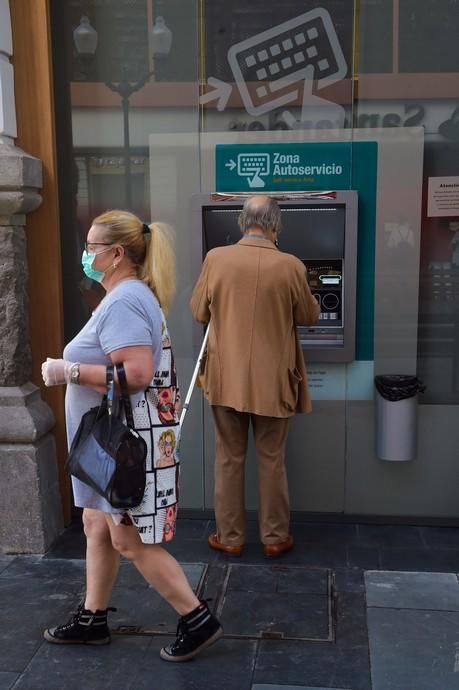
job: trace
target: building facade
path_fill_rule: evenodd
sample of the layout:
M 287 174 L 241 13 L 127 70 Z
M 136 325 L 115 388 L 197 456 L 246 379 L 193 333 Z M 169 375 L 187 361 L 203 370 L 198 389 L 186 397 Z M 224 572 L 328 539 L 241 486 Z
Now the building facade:
M 3 255 L 10 261 L 7 280 L 0 279 L 0 301 L 5 307 L 0 374 L 2 409 L 40 407 L 28 437 L 17 436 L 11 414 L 0 423 L 0 461 L 6 465 L 2 476 L 25 478 L 23 462 L 40 476 L 39 448 L 49 473 L 57 468 L 65 521 L 71 518 L 72 500 L 63 468 L 66 456 L 62 390 L 41 387 L 40 364 L 48 356 L 60 356 L 65 343 L 78 331 L 102 296 L 81 273 L 80 258 L 85 236 L 93 217 L 107 208 L 128 207 L 145 220 L 165 220 L 176 227 L 179 289 L 170 320 L 182 389 L 190 379 L 201 335 L 192 322 L 187 302 L 202 259 L 203 238 L 191 220 L 194 195 L 216 192 L 356 191 L 359 206 L 357 262 L 355 357 L 349 362 L 321 361 L 305 352 L 314 404 L 313 415 L 294 418 L 287 448 L 293 510 L 315 515 L 454 522 L 459 516 L 458 486 L 459 324 L 459 59 L 454 43 L 459 29 L 459 4 L 454 0 L 291 0 L 280 3 L 234 0 L 1 0 L 0 193 Z M 376 455 L 375 374 L 416 374 L 426 387 L 417 405 L 417 450 L 411 461 L 385 461 Z M 212 509 L 212 427 L 206 406 L 196 392 L 182 437 L 182 507 L 192 512 Z M 24 487 L 9 481 L 8 516 L 23 496 L 42 504 L 49 491 L 56 497 L 43 511 L 42 524 L 51 519 L 48 536 L 34 547 L 17 535 L 17 550 L 41 550 L 52 540 L 62 524 L 54 474 L 42 484 L 31 473 Z M 254 463 L 248 463 L 247 506 L 256 506 Z M 10 160 L 13 155 L 28 164 L 16 178 Z M 247 156 L 258 154 L 262 163 L 250 169 Z M 6 533 L 0 532 L 0 548 L 11 549 Z M 21 197 L 20 206 L 11 206 L 11 192 Z

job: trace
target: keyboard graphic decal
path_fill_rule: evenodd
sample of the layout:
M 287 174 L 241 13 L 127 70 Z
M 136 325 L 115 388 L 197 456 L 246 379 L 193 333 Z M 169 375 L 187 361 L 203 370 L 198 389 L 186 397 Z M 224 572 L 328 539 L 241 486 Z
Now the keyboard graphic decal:
M 312 95 L 312 85 L 316 81 L 318 91 L 345 78 L 347 71 L 347 64 L 336 31 L 329 13 L 323 8 L 316 8 L 233 45 L 228 51 L 228 61 L 243 102 L 248 113 L 255 117 L 296 101 L 303 94 L 303 107 L 315 100 L 325 104 L 330 103 Z M 223 110 L 231 93 L 232 86 L 211 77 L 207 82 L 214 90 L 201 96 L 200 103 L 205 103 L 218 98 L 217 109 Z
M 260 188 L 265 186 L 265 183 L 262 179 L 263 176 L 268 176 L 270 173 L 270 155 L 266 153 L 244 153 L 237 156 L 237 174 L 248 178 L 248 183 L 251 188 Z

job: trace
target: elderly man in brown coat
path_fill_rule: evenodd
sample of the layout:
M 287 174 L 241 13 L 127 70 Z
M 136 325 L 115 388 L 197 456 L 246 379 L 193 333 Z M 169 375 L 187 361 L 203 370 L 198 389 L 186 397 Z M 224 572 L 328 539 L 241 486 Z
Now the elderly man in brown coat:
M 311 408 L 304 361 L 295 325 L 312 325 L 318 320 L 320 309 L 308 286 L 305 267 L 299 259 L 277 249 L 277 238 L 280 228 L 280 210 L 276 201 L 268 196 L 253 196 L 246 200 L 238 222 L 243 237 L 236 245 L 214 248 L 207 255 L 191 298 L 191 309 L 195 319 L 210 326 L 207 353 L 202 378 L 204 393 L 211 405 L 216 436 L 214 505 L 217 531 L 207 540 L 212 548 L 235 555 L 241 554 L 245 539 L 244 477 L 249 423 L 252 423 L 258 467 L 259 487 L 259 527 L 265 555 L 277 556 L 293 547 L 293 539 L 289 534 L 289 496 L 284 457 L 289 417 L 298 412 L 309 412 Z

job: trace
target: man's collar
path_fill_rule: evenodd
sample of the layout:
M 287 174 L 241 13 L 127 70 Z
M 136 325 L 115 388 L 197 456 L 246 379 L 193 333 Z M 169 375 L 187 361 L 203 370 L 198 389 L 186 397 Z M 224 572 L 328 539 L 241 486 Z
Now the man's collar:
M 260 236 L 250 237 L 245 236 L 237 243 L 246 246 L 252 246 L 262 248 L 273 249 L 277 249 L 271 240 Z

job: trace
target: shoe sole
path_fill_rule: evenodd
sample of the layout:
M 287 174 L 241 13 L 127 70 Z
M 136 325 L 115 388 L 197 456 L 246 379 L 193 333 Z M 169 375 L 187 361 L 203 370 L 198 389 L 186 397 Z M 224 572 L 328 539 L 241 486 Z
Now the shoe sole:
M 226 545 L 218 543 L 212 543 L 208 538 L 208 546 L 212 549 L 226 554 L 230 556 L 237 556 L 235 557 L 242 556 L 243 546 L 238 547 L 238 546 L 233 547 L 229 547 Z M 232 550 L 236 548 L 238 550 Z
M 239 551 L 228 551 L 227 549 L 216 546 L 213 546 L 209 544 L 209 547 L 214 550 L 224 554 L 228 556 L 240 557 L 242 554 L 242 549 Z
M 55 644 L 66 645 L 74 644 L 87 645 L 106 645 L 111 642 L 111 638 L 102 638 L 99 640 L 91 640 L 86 641 L 82 640 L 63 640 L 58 638 L 53 635 L 49 629 L 44 631 L 44 638 L 47 642 Z
M 264 552 L 264 556 L 267 558 L 276 558 L 280 557 L 284 554 L 289 552 L 292 551 L 293 547 L 292 548 L 286 549 L 283 550 L 276 553 L 268 553 Z
M 166 661 L 171 662 L 184 662 L 192 659 L 202 651 L 213 644 L 225 634 L 222 628 L 219 628 L 212 637 L 211 637 L 196 649 L 192 652 L 186 655 L 180 656 L 172 656 L 167 652 L 166 648 L 162 648 L 160 652 L 160 658 Z

